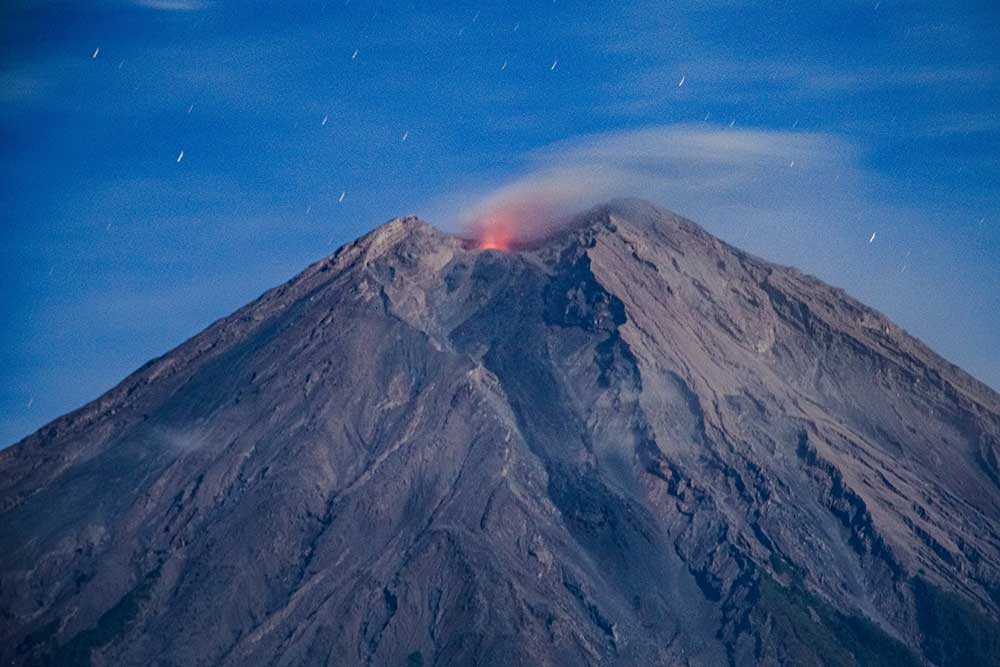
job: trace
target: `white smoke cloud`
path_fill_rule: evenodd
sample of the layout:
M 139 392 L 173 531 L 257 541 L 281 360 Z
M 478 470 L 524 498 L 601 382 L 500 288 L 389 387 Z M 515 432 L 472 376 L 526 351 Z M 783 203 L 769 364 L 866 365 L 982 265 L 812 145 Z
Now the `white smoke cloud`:
M 854 192 L 862 177 L 856 148 L 838 138 L 820 133 L 743 129 L 720 126 L 680 124 L 590 135 L 555 143 L 526 154 L 524 171 L 500 186 L 489 190 L 467 189 L 438 204 L 439 214 L 473 235 L 497 218 L 517 218 L 517 236 L 530 238 L 546 233 L 554 222 L 597 203 L 624 196 L 642 197 L 691 216 L 711 227 L 735 217 L 744 223 L 767 224 L 795 217 L 799 223 L 811 224 L 827 218 L 819 212 L 835 204 L 843 211 L 855 205 Z

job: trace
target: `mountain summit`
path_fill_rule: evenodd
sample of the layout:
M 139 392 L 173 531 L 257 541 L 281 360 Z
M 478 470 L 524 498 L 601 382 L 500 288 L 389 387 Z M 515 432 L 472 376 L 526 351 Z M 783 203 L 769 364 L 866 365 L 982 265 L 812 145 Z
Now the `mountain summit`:
M 592 209 L 546 238 L 503 251 L 443 233 L 412 217 L 390 221 L 142 368 L 105 395 L 0 453 L 0 659 L 5 664 L 184 665 L 990 665 L 1000 661 L 1000 397 L 843 291 L 734 249 L 690 222 L 642 202 L 622 201 Z

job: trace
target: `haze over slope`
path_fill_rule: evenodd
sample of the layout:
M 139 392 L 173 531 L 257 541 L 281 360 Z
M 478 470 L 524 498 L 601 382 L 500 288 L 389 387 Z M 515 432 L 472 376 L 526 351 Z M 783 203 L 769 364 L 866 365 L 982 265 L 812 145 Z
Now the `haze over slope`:
M 0 454 L 0 659 L 17 664 L 691 664 L 990 664 L 1000 653 L 996 631 L 1000 610 L 1000 397 L 840 290 L 735 250 L 689 222 L 641 202 L 624 201 L 593 209 L 551 236 L 505 251 L 487 250 L 409 217 L 389 222 L 136 372 L 115 389 Z

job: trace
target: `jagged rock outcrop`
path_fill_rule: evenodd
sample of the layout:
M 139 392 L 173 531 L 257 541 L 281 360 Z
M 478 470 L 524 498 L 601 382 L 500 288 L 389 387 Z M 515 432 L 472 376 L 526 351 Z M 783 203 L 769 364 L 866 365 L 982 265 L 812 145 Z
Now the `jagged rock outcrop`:
M 134 373 L 111 392 L 0 453 L 0 659 L 9 664 L 314 665 L 604 664 L 759 665 L 998 664 L 1000 607 L 1000 397 L 840 290 L 731 248 L 692 223 L 641 202 L 624 201 L 593 209 L 551 236 L 505 251 L 484 250 L 410 217 L 389 222 Z

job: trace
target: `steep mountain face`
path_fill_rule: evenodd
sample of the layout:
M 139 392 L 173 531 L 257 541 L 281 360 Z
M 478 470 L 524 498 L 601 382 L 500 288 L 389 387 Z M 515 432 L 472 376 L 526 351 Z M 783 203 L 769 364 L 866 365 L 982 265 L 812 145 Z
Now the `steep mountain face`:
M 0 453 L 0 658 L 5 664 L 184 665 L 514 665 L 969 665 L 1000 664 L 1000 397 L 840 290 L 729 247 L 692 223 L 640 202 L 626 201 L 594 209 L 551 237 L 507 251 L 485 250 L 411 218 L 393 220 L 136 372 L 100 399 Z

